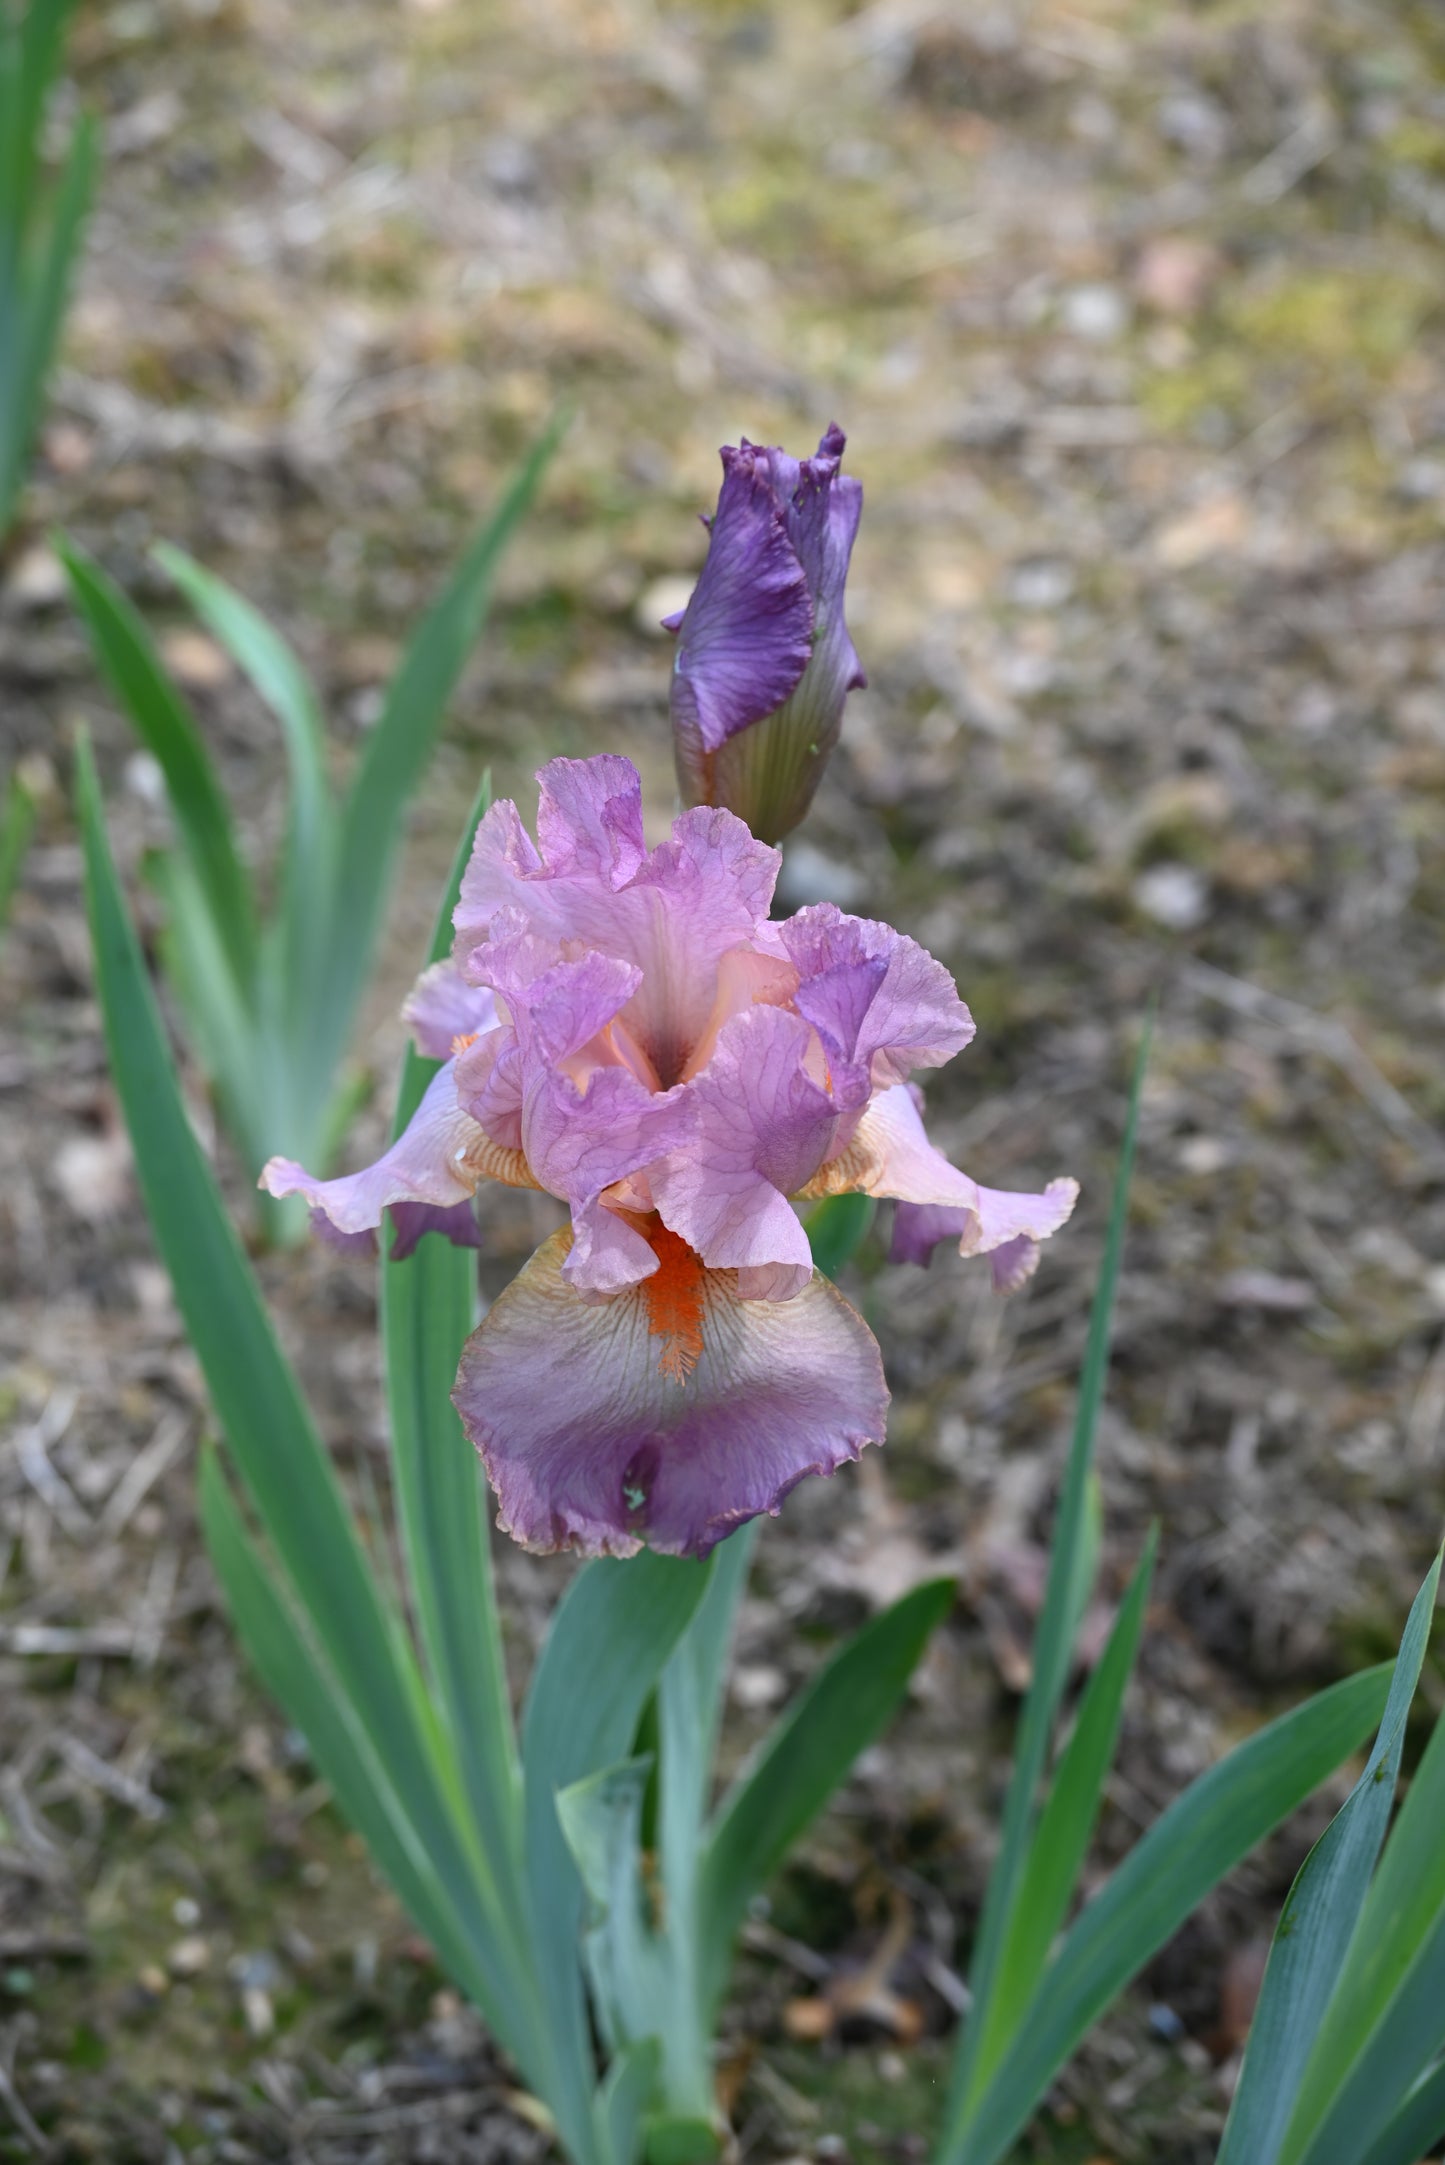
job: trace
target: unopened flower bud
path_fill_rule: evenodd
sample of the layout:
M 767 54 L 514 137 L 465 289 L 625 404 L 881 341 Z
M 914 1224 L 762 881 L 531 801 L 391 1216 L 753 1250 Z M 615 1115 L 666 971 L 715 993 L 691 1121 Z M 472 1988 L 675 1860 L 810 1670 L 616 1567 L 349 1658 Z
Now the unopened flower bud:
M 724 477 L 704 566 L 687 608 L 666 624 L 679 635 L 670 697 L 678 778 L 685 805 L 724 806 L 745 820 L 757 838 L 774 843 L 802 821 L 839 735 L 847 692 L 867 682 L 844 621 L 844 589 L 862 506 L 861 483 L 839 471 L 846 437 L 831 424 L 812 459 L 795 460 L 780 448 L 743 443 L 722 449 Z

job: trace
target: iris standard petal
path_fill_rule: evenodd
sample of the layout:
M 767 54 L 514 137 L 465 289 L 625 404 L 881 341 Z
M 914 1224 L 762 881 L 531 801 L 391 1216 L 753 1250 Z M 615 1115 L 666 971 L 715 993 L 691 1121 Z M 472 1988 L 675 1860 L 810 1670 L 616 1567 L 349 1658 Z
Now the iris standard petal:
M 627 761 L 554 762 L 539 775 L 545 813 L 543 854 L 532 851 L 511 804 L 494 805 L 480 826 L 455 917 L 459 960 L 469 978 L 490 970 L 484 944 L 497 921 L 541 941 L 564 942 L 631 964 L 643 974 L 621 1017 L 664 1087 L 676 1081 L 712 1010 L 719 958 L 750 939 L 766 920 L 781 859 L 728 811 L 699 807 L 675 821 L 671 838 L 634 863 L 631 840 L 620 842 L 604 864 L 607 836 L 630 836 L 633 808 L 640 823 L 641 782 Z M 610 771 L 605 811 L 586 797 L 586 821 L 576 809 L 574 778 L 566 773 L 559 788 L 554 769 L 596 765 L 626 770 L 627 783 Z
M 746 1273 L 742 1291 L 782 1300 L 801 1290 L 813 1276 L 807 1236 L 786 1198 L 805 1185 L 828 1153 L 839 1121 L 834 1103 L 805 1070 L 811 1033 L 802 1019 L 774 1006 L 756 1006 L 733 1015 L 721 1028 L 711 1060 L 687 1087 L 696 1120 L 685 1147 L 650 1168 L 650 1186 L 665 1223 L 691 1245 L 710 1268 L 734 1267 Z
M 544 1243 L 465 1346 L 453 1401 L 498 1493 L 500 1526 L 530 1547 L 628 1556 L 645 1542 L 667 1553 L 704 1555 L 735 1526 L 762 1512 L 776 1512 L 785 1494 L 809 1473 L 829 1474 L 883 1435 L 888 1397 L 877 1346 L 860 1318 L 827 1280 L 817 1275 L 797 1298 L 781 1303 L 739 1298 L 732 1272 L 708 1272 L 682 1242 L 659 1227 L 653 1236 L 660 1267 L 633 1290 L 589 1305 L 563 1275 L 570 1236 L 563 1232 Z
M 971 1041 L 976 1027 L 947 970 L 916 942 L 882 922 L 848 915 L 830 903 L 806 907 L 777 928 L 782 944 L 800 974 L 795 1006 L 817 1029 L 835 1059 L 864 1068 L 874 1089 L 905 1080 L 912 1068 L 942 1065 Z

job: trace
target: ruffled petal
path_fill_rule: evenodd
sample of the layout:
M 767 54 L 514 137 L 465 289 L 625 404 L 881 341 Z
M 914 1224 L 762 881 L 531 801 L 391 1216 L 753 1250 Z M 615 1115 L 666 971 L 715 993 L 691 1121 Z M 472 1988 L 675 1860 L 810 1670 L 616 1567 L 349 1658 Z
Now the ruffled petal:
M 318 1180 L 294 1161 L 275 1156 L 264 1168 L 258 1185 L 276 1197 L 300 1193 L 342 1233 L 353 1234 L 377 1227 L 386 1207 L 402 1201 L 450 1207 L 472 1196 L 481 1173 L 473 1155 L 486 1141 L 475 1121 L 457 1103 L 454 1063 L 449 1062 L 434 1077 L 409 1125 L 381 1158 L 359 1172 L 331 1180 Z
M 538 840 L 544 862 L 552 876 L 569 875 L 598 878 L 614 890 L 625 885 L 637 872 L 646 854 L 643 824 L 640 779 L 631 761 L 617 755 L 598 755 L 588 759 L 554 759 L 542 772 L 537 826 Z
M 975 1025 L 947 970 L 918 944 L 882 922 L 847 915 L 831 903 L 806 907 L 778 928 L 783 946 L 799 971 L 797 1010 L 814 1024 L 834 1060 L 866 1070 L 874 1089 L 905 1080 L 911 1068 L 941 1065 L 971 1041 Z
M 455 917 L 459 960 L 469 979 L 493 982 L 496 968 L 488 946 L 518 936 L 595 951 L 641 970 L 642 977 L 621 1018 L 664 1087 L 676 1081 L 714 1006 L 719 959 L 731 949 L 747 943 L 766 921 L 780 862 L 777 852 L 756 841 L 742 822 L 726 811 L 702 808 L 686 813 L 674 825 L 671 839 L 640 859 L 634 853 L 633 811 L 640 821 L 640 782 L 627 761 L 555 762 L 541 772 L 543 853 L 531 849 L 512 805 L 495 805 L 481 824 Z M 603 804 L 582 791 L 570 769 L 607 766 Z M 573 799 L 583 797 L 586 819 Z
M 314 1214 L 319 1213 L 341 1234 L 362 1234 L 380 1225 L 383 1211 L 399 1204 L 420 1204 L 446 1210 L 467 1202 L 483 1177 L 522 1187 L 538 1186 L 518 1151 L 498 1148 L 457 1100 L 455 1061 L 446 1063 L 434 1077 L 404 1132 L 376 1162 L 356 1173 L 329 1180 L 319 1180 L 294 1161 L 275 1156 L 266 1165 L 257 1184 L 274 1196 L 304 1194 Z
M 925 1133 L 916 1090 L 901 1084 L 881 1093 L 866 1110 L 848 1147 L 816 1177 L 814 1193 L 854 1190 L 899 1201 L 893 1244 L 894 1259 L 926 1262 L 940 1239 L 957 1238 L 961 1255 L 998 1254 L 994 1275 L 1000 1290 L 1013 1291 L 1026 1280 L 1037 1263 L 1037 1244 L 1067 1222 L 1078 1196 L 1078 1183 L 1069 1177 L 1053 1180 L 1041 1194 L 994 1190 L 980 1186 L 937 1151 Z
M 896 1207 L 888 1260 L 928 1266 L 936 1247 L 947 1240 L 959 1244 L 961 1253 L 971 1254 L 977 1251 L 966 1245 L 978 1220 L 973 1209 L 899 1203 Z M 1005 1295 L 1017 1292 L 1034 1275 L 1041 1257 L 1040 1241 L 1025 1232 L 1008 1237 L 987 1253 L 994 1290 Z M 1019 1198 L 981 1189 L 980 1193 L 988 1202 L 1012 1204 Z
M 732 1273 L 707 1272 L 679 1240 L 657 1232 L 659 1269 L 634 1289 L 593 1304 L 581 1299 L 563 1275 L 569 1237 L 565 1232 L 544 1243 L 465 1345 L 453 1401 L 498 1493 L 500 1526 L 533 1549 L 629 1556 L 645 1542 L 666 1553 L 703 1555 L 746 1518 L 777 1511 L 786 1493 L 808 1474 L 829 1474 L 883 1436 L 888 1396 L 877 1347 L 862 1320 L 829 1282 L 818 1275 L 798 1297 L 783 1303 L 739 1299 Z
M 770 452 L 744 443 L 721 450 L 724 478 L 703 570 L 679 625 L 671 695 L 673 721 L 690 746 L 689 757 L 702 764 L 732 736 L 774 711 L 798 685 L 813 651 L 814 607 L 805 570 L 788 531 L 783 502 L 774 486 Z
M 483 1244 L 472 1201 L 465 1201 L 452 1206 L 400 1201 L 390 1206 L 394 1230 L 389 1259 L 396 1261 L 407 1259 L 427 1233 L 438 1233 L 457 1247 L 479 1249 Z
M 829 1151 L 837 1128 L 836 1106 L 805 1070 L 811 1032 L 798 1017 L 773 1006 L 757 1006 L 734 1015 L 721 1029 L 712 1059 L 687 1087 L 697 1120 L 685 1150 L 663 1159 L 649 1171 L 651 1190 L 665 1223 L 691 1245 L 711 1269 L 736 1268 L 747 1273 L 742 1291 L 782 1300 L 803 1289 L 813 1274 L 807 1236 L 786 1197 L 807 1184 Z
M 453 960 L 442 960 L 422 972 L 402 1008 L 402 1018 L 410 1028 L 417 1051 L 425 1057 L 442 1061 L 452 1056 L 456 1039 L 473 1039 L 498 1027 L 495 996 L 489 989 L 467 982 Z

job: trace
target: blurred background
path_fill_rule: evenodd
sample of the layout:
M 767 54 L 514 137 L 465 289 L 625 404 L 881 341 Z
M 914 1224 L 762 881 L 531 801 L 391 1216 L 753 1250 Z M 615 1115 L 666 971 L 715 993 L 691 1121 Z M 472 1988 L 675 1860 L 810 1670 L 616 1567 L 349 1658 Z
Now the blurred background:
M 977 1901 L 1034 1614 L 1132 1049 L 1150 995 L 1161 1000 L 1101 1461 L 1114 1586 L 1159 1515 L 1164 1559 L 1102 1846 L 1112 1856 L 1222 1747 L 1310 1686 L 1388 1651 L 1438 1532 L 1445 1461 L 1445 525 L 1445 16 L 1426 0 L 1038 0 L 1036 5 L 600 0 L 116 0 L 79 9 L 64 99 L 100 120 L 100 191 L 28 500 L 0 567 L 0 755 L 38 798 L 38 824 L 0 951 L 0 2155 L 76 2159 L 515 2160 L 546 2152 L 483 2038 L 379 1884 L 233 1646 L 194 1524 L 191 1474 L 206 1403 L 142 1215 L 99 1038 L 68 794 L 76 725 L 93 728 L 126 874 L 169 831 L 160 777 L 99 685 L 46 532 L 62 525 L 97 556 L 158 629 L 257 851 L 275 842 L 283 764 L 275 725 L 147 557 L 164 537 L 228 578 L 292 638 L 315 672 L 342 757 L 372 726 L 403 639 L 516 458 L 561 398 L 575 418 L 518 540 L 421 797 L 359 1048 L 382 1082 L 346 1154 L 359 1164 L 383 1134 L 408 984 L 481 766 L 530 814 L 544 757 L 621 749 L 638 761 L 659 828 L 673 805 L 663 616 L 687 596 L 727 440 L 810 447 L 836 417 L 866 494 L 849 614 L 868 675 L 810 822 L 789 846 L 785 893 L 890 917 L 949 963 L 980 1025 L 976 1044 L 929 1088 L 935 1139 L 994 1186 L 1078 1174 L 1085 1202 L 1024 1296 L 998 1304 L 982 1271 L 941 1255 L 927 1276 L 866 1261 L 853 1288 L 884 1344 L 895 1398 L 887 1452 L 795 1495 L 764 1539 L 738 1657 L 731 1751 L 841 1631 L 921 1577 L 956 1567 L 962 1596 L 914 1698 L 759 1918 L 730 2025 L 746 2155 L 906 2161 L 957 2001 L 947 1915 Z M 1067 2074 L 1035 2157 L 1209 2159 L 1263 1936 L 1329 1798 L 1217 1895 Z M 386 1481 L 370 1269 L 318 1248 L 268 1258 L 266 1284 L 330 1436 L 361 1488 Z M 548 1228 L 544 1204 L 510 1192 L 491 1204 L 484 1272 L 495 1291 Z M 500 1561 L 520 1663 L 566 1570 L 508 1552 Z

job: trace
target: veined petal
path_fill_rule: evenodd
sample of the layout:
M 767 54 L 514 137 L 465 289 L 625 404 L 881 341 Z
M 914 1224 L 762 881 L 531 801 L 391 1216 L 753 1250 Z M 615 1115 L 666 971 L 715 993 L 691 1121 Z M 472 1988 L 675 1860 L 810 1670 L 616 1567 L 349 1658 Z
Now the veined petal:
M 957 1237 L 961 1255 L 999 1254 L 994 1282 L 1011 1292 L 1030 1275 L 1037 1262 L 1037 1243 L 1057 1230 L 1069 1218 L 1078 1195 L 1078 1182 L 1067 1177 L 1050 1182 L 1042 1194 L 992 1190 L 981 1186 L 937 1152 L 925 1133 L 916 1089 L 896 1084 L 872 1100 L 845 1151 L 821 1169 L 810 1190 L 819 1195 L 855 1189 L 877 1197 L 898 1199 L 900 1206 L 894 1239 L 895 1259 L 926 1261 L 939 1239 Z M 907 1206 L 925 1206 L 914 1214 Z
M 724 477 L 704 568 L 679 624 L 672 693 L 673 721 L 693 743 L 693 756 L 703 761 L 735 734 L 775 710 L 797 686 L 813 652 L 814 608 L 807 575 L 788 531 L 783 502 L 773 484 L 770 452 L 745 443 L 721 450 Z
M 628 1556 L 645 1543 L 668 1553 L 703 1555 L 746 1518 L 777 1510 L 786 1493 L 809 1473 L 829 1474 L 883 1434 L 888 1396 L 876 1345 L 861 1319 L 828 1281 L 817 1275 L 800 1295 L 784 1303 L 740 1299 L 731 1272 L 708 1272 L 674 1235 L 655 1233 L 659 1268 L 635 1288 L 594 1304 L 579 1297 L 563 1274 L 570 1237 L 564 1232 L 544 1243 L 465 1346 L 453 1401 L 498 1493 L 500 1526 L 531 1548 Z
M 906 1080 L 911 1068 L 942 1065 L 972 1039 L 975 1025 L 947 970 L 918 944 L 882 922 L 849 916 L 830 903 L 806 907 L 778 928 L 782 942 L 801 976 L 795 1006 L 816 1028 L 834 1060 L 865 1069 L 874 1089 Z
M 414 1252 L 422 1237 L 428 1233 L 439 1233 L 455 1246 L 480 1250 L 482 1240 L 473 1205 L 469 1200 L 450 1206 L 400 1201 L 390 1206 L 394 1235 L 390 1250 L 390 1260 L 402 1261 Z
M 732 1267 L 744 1272 L 743 1292 L 782 1300 L 803 1289 L 812 1277 L 812 1258 L 805 1232 L 786 1198 L 807 1183 L 827 1154 L 837 1129 L 838 1113 L 828 1095 L 805 1071 L 811 1031 L 800 1018 L 774 1006 L 757 1006 L 736 1014 L 723 1025 L 711 1060 L 686 1088 L 697 1116 L 685 1148 L 650 1168 L 650 1187 L 663 1220 L 714 1269 Z
M 622 1021 L 665 1087 L 674 1082 L 712 1012 L 719 960 L 728 950 L 748 942 L 766 920 L 781 859 L 731 813 L 702 806 L 677 819 L 670 839 L 644 857 L 635 853 L 633 818 L 640 834 L 640 781 L 628 761 L 555 762 L 541 771 L 543 852 L 533 850 L 511 804 L 494 805 L 480 826 L 455 917 L 458 961 L 472 980 L 493 982 L 496 966 L 486 942 L 502 911 L 507 944 L 522 928 L 532 939 L 599 953 L 642 971 L 641 981 L 622 1012 Z M 603 806 L 583 791 L 570 770 L 605 765 Z
M 277 1156 L 268 1162 L 257 1184 L 276 1197 L 299 1193 L 341 1233 L 356 1234 L 379 1226 L 384 1209 L 401 1202 L 450 1207 L 468 1200 L 482 1177 L 494 1177 L 510 1185 L 536 1186 L 518 1152 L 499 1150 L 457 1101 L 455 1063 L 450 1061 L 435 1075 L 409 1125 L 379 1160 L 357 1173 L 320 1181 L 295 1162 Z
M 451 1057 L 457 1038 L 473 1039 L 498 1027 L 495 996 L 489 989 L 469 983 L 452 960 L 443 960 L 422 971 L 402 1008 L 402 1019 L 409 1025 L 417 1051 L 426 1058 L 444 1060 Z

